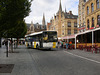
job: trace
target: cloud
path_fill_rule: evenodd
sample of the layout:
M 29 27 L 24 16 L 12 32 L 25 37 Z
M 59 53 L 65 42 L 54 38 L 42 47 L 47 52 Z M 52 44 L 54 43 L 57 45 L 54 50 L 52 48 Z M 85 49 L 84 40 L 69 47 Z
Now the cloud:
M 34 22 L 32 23 L 37 23 L 37 22 L 41 24 L 42 23 L 43 13 L 45 13 L 45 16 L 46 22 L 49 22 L 50 20 L 54 15 L 55 14 L 56 14 L 59 9 L 59 4 L 60 0 L 35 0 L 32 2 L 31 11 L 30 15 L 25 18 L 25 22 L 27 23 L 31 23 L 32 20 Z M 61 0 L 63 12 L 65 10 L 65 6 L 67 11 L 67 12 L 71 10 L 72 10 L 73 14 L 77 15 L 78 13 L 78 1 L 80 0 Z

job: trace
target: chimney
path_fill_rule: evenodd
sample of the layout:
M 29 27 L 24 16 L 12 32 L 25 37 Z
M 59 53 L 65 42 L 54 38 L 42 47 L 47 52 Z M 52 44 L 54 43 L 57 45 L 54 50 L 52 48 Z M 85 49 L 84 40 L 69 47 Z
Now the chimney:
M 72 11 L 69 11 L 69 14 L 72 15 Z

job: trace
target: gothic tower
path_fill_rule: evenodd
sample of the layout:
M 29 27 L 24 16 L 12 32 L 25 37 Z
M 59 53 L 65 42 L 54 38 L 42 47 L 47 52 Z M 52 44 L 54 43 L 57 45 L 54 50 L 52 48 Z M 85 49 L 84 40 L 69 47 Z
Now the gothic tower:
M 66 6 L 65 9 L 65 14 L 67 11 L 66 10 Z
M 43 14 L 42 25 L 46 25 L 45 20 L 45 16 L 43 12 Z
M 31 25 L 30 28 L 32 34 L 34 31 L 34 25 L 32 20 L 31 22 Z
M 61 0 L 60 1 L 59 8 L 59 12 L 62 12 L 62 9 Z
M 61 23 L 62 13 L 62 9 L 61 0 L 60 1 L 59 8 L 58 13 L 59 11 L 58 23 L 58 34 L 59 32 L 58 37 L 61 37 L 61 26 L 62 28 Z

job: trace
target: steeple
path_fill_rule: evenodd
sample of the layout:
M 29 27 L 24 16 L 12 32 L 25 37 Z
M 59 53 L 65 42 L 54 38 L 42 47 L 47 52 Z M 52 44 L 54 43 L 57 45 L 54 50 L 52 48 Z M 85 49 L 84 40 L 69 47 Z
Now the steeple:
M 33 21 L 31 21 L 31 24 L 33 24 Z
M 65 14 L 66 12 L 66 6 L 65 8 Z
M 43 12 L 43 14 L 42 25 L 46 25 L 45 22 L 45 16 Z
M 62 12 L 62 9 L 61 0 L 60 0 L 59 11 L 60 12 Z

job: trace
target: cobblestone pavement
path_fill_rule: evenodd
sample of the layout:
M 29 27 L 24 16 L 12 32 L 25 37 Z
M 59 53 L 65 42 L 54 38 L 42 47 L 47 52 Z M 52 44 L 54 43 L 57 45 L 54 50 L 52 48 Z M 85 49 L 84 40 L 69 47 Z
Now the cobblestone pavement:
M 99 75 L 100 73 L 100 64 L 89 60 L 78 57 L 79 56 L 85 57 L 86 58 L 95 60 L 99 62 L 100 60 L 99 58 L 100 56 L 99 54 L 93 54 L 90 52 L 81 51 L 77 50 L 70 50 L 66 51 L 65 49 L 51 50 L 51 51 L 31 49 L 28 49 L 24 46 L 20 46 L 18 47 L 20 48 L 15 50 L 20 52 L 18 53 L 10 53 L 8 58 L 7 58 L 5 53 L 4 52 L 6 51 L 5 48 L 0 48 L 0 64 L 15 64 L 14 69 L 13 67 L 12 73 L 0 73 L 0 75 Z M 79 55 L 77 56 L 75 55 Z

